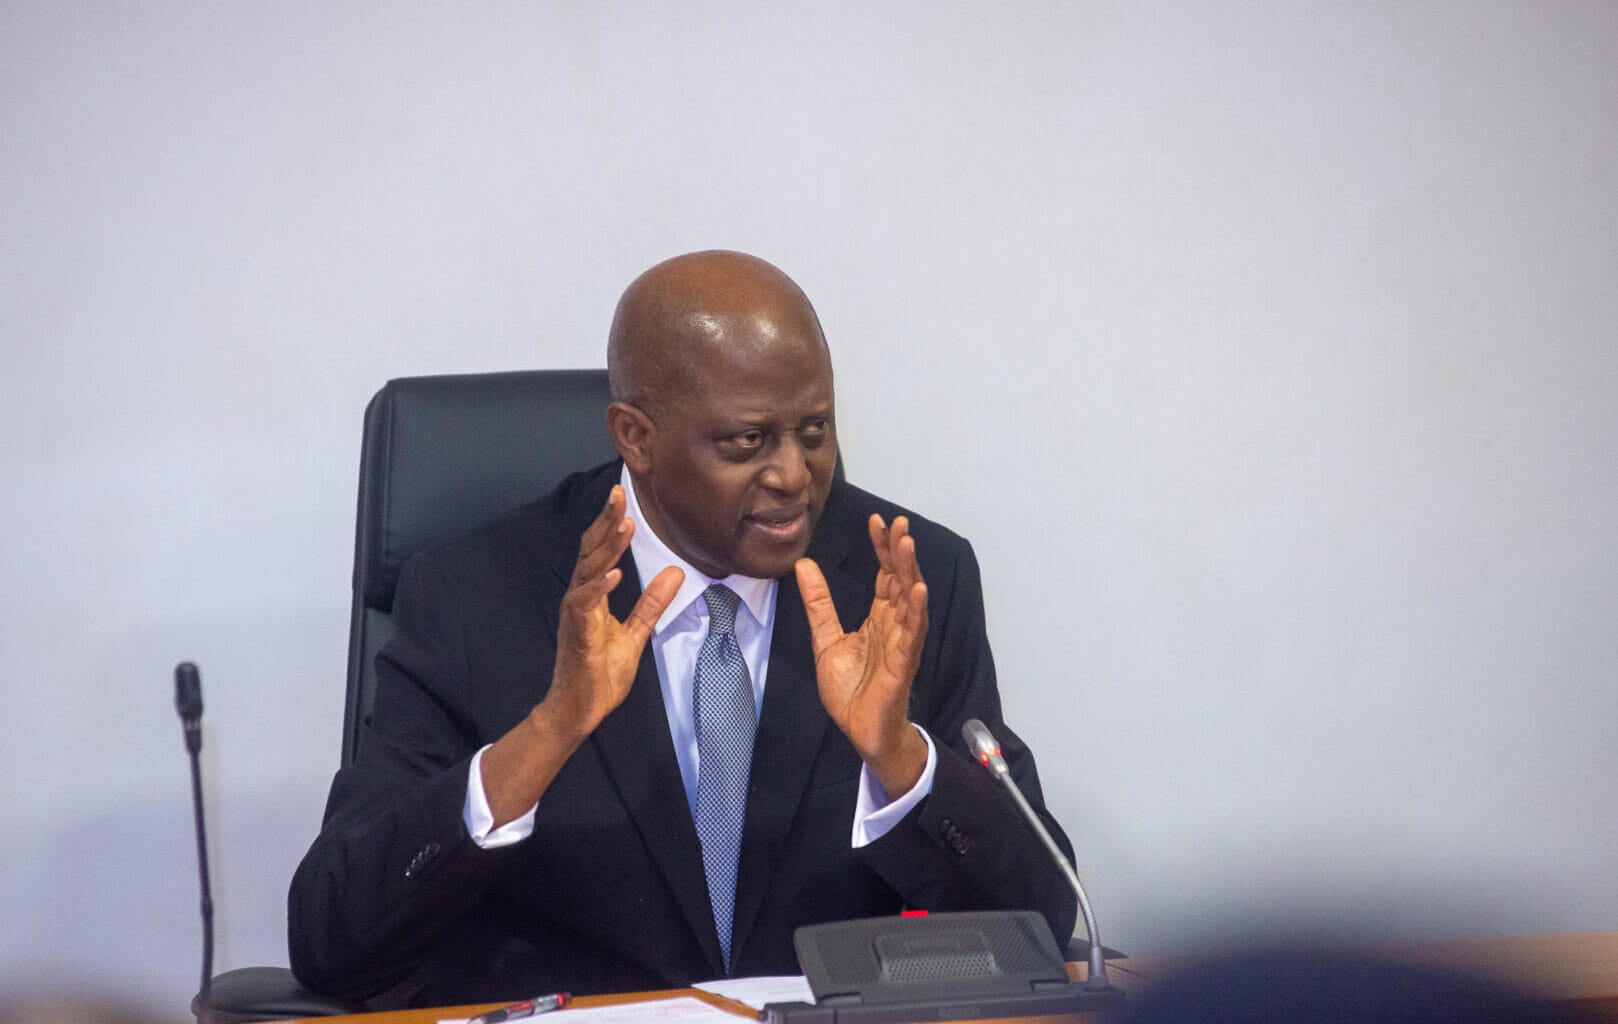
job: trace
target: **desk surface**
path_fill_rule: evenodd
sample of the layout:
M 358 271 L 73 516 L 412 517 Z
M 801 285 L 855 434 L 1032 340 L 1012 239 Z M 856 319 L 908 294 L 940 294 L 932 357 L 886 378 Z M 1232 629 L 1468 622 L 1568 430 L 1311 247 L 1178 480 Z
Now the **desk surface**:
M 1445 966 L 1502 979 L 1513 985 L 1555 1001 L 1576 1004 L 1587 1020 L 1618 1022 L 1618 931 L 1392 944 L 1371 947 L 1371 951 L 1410 962 Z M 442 1018 L 467 1017 L 503 1005 L 495 1003 L 311 1019 L 310 1024 L 430 1024 Z M 1108 962 L 1108 974 L 1114 984 L 1130 993 L 1148 988 L 1152 980 L 1189 964 L 1189 959 L 1170 957 L 1142 957 Z M 574 1005 L 582 1007 L 611 1005 L 690 995 L 747 1019 L 756 1019 L 756 1013 L 745 1005 L 692 989 L 580 997 Z M 1018 1024 L 1073 1024 L 1100 1019 L 1100 1015 L 1018 1018 Z M 1084 964 L 1070 964 L 1069 971 L 1076 979 L 1084 977 Z M 562 1024 L 566 1017 L 551 1016 L 543 1019 Z
M 505 1005 L 500 1002 L 422 1009 L 391 1011 L 339 1017 L 309 1018 L 302 1024 L 433 1024 L 440 1019 L 469 1017 Z M 759 1014 L 749 1006 L 696 989 L 676 989 L 578 997 L 569 1005 L 582 1008 L 616 1005 L 686 996 L 690 996 L 751 1021 L 756 1021 Z M 1022 1017 L 1015 1018 L 1015 1024 L 1086 1024 L 1093 1021 L 1099 1024 L 1105 1017 L 1100 1014 Z M 1121 962 L 1109 962 L 1108 975 L 1113 984 L 1129 993 L 1148 982 L 1135 972 L 1121 968 Z M 1088 975 L 1087 964 L 1068 964 L 1069 975 L 1077 981 Z M 536 1019 L 561 1024 L 566 1017 L 547 1015 Z M 996 1024 L 991 1019 L 972 1024 Z

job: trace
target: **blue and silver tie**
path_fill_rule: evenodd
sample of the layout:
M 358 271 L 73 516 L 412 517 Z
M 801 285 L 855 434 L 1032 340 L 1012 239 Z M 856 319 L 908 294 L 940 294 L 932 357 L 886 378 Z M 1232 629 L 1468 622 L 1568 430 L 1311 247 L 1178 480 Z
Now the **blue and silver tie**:
M 734 631 L 739 595 L 720 584 L 712 584 L 703 594 L 709 613 L 709 629 L 696 659 L 693 706 L 698 750 L 698 778 L 695 822 L 700 841 L 710 899 L 725 967 L 729 973 L 737 871 L 743 831 L 749 772 L 756 723 L 752 683 Z

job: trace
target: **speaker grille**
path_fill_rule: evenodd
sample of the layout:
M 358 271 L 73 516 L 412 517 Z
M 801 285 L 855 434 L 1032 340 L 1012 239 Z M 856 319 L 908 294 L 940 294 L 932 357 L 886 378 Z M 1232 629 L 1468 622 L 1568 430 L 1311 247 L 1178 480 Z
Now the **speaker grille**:
M 1043 921 L 1036 913 L 1007 913 L 957 913 L 910 919 L 884 918 L 805 927 L 797 932 L 800 960 L 818 998 L 826 993 L 879 991 L 888 987 L 975 979 L 1026 985 L 1030 979 L 1066 981 L 1065 968 Z
M 884 981 L 893 982 L 933 981 L 971 977 L 989 977 L 998 973 L 995 959 L 987 948 L 982 948 L 982 939 L 978 935 L 955 933 L 951 938 L 960 937 L 981 948 L 972 949 L 934 950 L 923 948 L 913 948 L 914 944 L 889 941 L 894 937 L 885 937 L 877 942 L 879 963 Z

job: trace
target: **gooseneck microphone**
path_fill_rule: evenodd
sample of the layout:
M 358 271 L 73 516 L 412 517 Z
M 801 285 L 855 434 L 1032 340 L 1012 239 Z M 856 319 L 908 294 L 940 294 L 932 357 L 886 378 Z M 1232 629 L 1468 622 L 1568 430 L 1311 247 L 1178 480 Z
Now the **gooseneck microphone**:
M 207 1006 L 212 974 L 213 946 L 213 907 L 211 897 L 199 758 L 202 743 L 201 722 L 203 707 L 198 669 L 192 662 L 182 662 L 175 668 L 175 706 L 182 723 L 186 747 L 189 753 L 193 796 L 194 820 L 198 855 L 203 931 L 203 953 L 201 983 L 199 991 L 200 1005 Z
M 980 720 L 970 719 L 962 725 L 962 735 L 970 751 L 989 771 L 1003 782 L 1021 811 L 1065 875 L 1076 894 L 1088 934 L 1089 950 L 1087 988 L 1112 988 L 1107 978 L 1103 949 L 1090 905 L 1078 876 L 1013 779 L 998 742 Z

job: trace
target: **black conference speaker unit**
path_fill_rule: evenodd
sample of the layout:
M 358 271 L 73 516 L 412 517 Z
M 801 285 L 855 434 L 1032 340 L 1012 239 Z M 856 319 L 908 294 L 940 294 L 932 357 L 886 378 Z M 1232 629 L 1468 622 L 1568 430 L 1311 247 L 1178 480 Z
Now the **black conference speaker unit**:
M 899 1024 L 916 1021 L 964 1020 L 1121 1009 L 1125 993 L 1109 985 L 1100 988 L 1069 980 L 1064 959 L 1042 915 L 1032 911 L 943 913 L 912 917 L 885 917 L 799 927 L 793 936 L 799 961 L 816 1001 L 768 1004 L 761 1016 L 769 1024 Z

